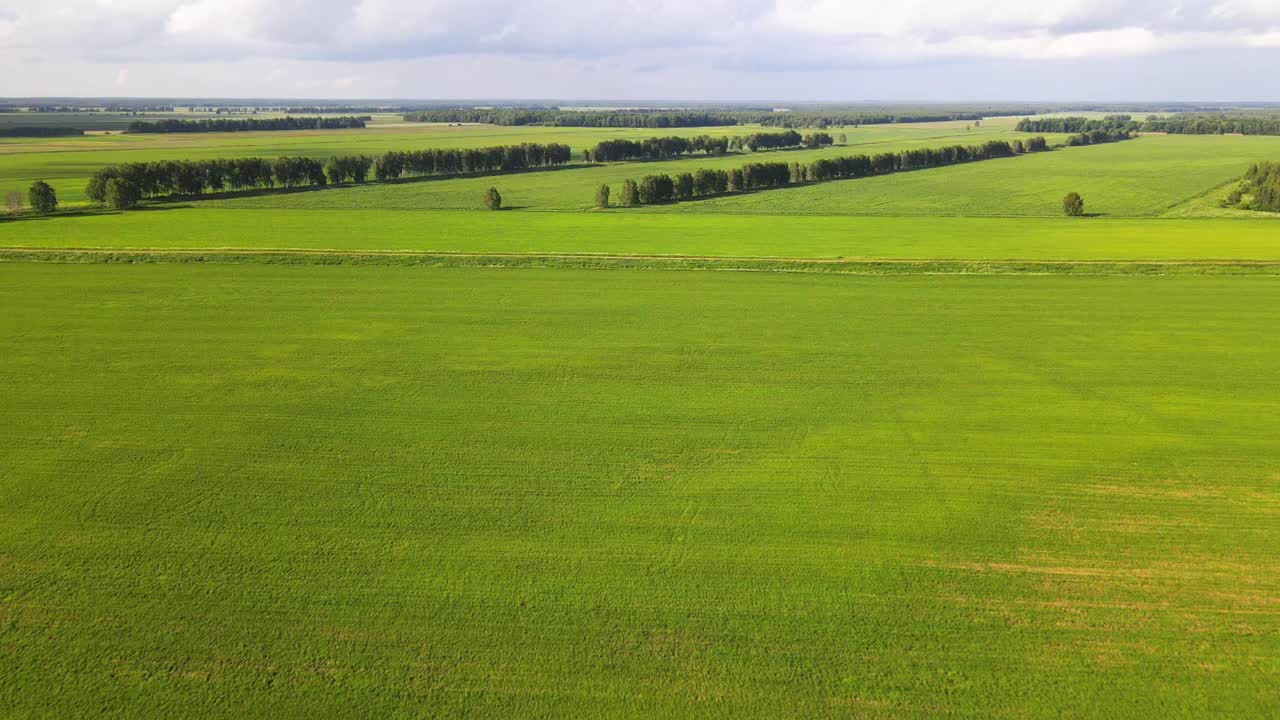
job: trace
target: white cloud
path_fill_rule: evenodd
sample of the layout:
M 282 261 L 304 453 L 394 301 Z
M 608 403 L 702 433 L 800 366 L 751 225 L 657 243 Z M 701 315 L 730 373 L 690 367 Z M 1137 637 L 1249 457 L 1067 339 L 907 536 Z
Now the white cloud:
M 699 68 L 722 71 L 810 71 L 964 59 L 1069 61 L 1150 56 L 1189 50 L 1262 51 L 1280 47 L 1280 0 L 777 0 L 613 0 L 603 3 L 574 0 L 46 0 L 0 0 L 0 62 L 148 67 L 221 63 L 298 63 L 287 76 L 271 70 L 254 79 L 275 83 L 320 81 L 304 69 L 330 63 L 344 66 L 338 75 L 372 83 L 377 74 L 359 71 L 359 64 L 449 58 L 464 72 L 482 57 L 628 71 L 634 82 L 636 68 Z M 646 73 L 657 84 L 660 72 Z

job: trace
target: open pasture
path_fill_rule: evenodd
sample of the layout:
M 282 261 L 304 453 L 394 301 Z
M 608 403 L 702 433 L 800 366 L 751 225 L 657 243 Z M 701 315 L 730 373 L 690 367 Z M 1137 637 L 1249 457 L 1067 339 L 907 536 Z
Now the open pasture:
M 1280 563 L 1274 542 L 1280 527 L 1279 294 L 1271 278 L 833 278 L 772 274 L 453 270 L 363 267 L 0 265 L 0 659 L 3 712 L 18 717 L 245 717 L 393 716 L 594 717 L 1263 717 L 1275 713 L 1280 662 Z

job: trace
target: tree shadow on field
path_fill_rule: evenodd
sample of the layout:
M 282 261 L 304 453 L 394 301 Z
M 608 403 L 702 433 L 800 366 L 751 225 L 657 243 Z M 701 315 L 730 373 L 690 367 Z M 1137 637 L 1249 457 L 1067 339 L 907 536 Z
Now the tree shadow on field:
M 184 204 L 157 203 L 155 204 L 139 205 L 126 211 L 105 211 L 104 214 L 121 214 L 127 212 L 131 213 L 136 212 L 158 212 L 174 210 L 195 208 L 195 205 L 190 203 Z
M 93 209 L 88 208 L 72 210 L 58 211 L 47 214 L 42 214 L 31 211 L 26 211 L 16 214 L 12 213 L 0 215 L 0 224 L 35 221 L 45 221 L 71 217 L 83 217 L 110 214 L 114 212 L 104 209 Z
M 25 212 L 21 214 L 0 215 L 0 224 L 35 221 L 47 221 L 65 218 L 82 217 L 107 216 L 185 209 L 194 208 L 192 204 L 171 204 L 161 205 L 145 204 L 126 210 L 122 210 L 104 207 L 100 208 L 88 208 L 60 211 L 48 214 L 40 214 L 32 212 Z

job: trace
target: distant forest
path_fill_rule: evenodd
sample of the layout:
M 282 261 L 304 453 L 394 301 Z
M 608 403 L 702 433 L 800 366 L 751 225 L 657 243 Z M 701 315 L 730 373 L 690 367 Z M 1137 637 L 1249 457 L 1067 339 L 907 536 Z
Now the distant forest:
M 126 132 L 139 134 L 148 133 L 194 133 L 328 129 L 365 128 L 368 117 L 337 117 L 301 118 L 296 117 L 274 118 L 245 118 L 241 119 L 223 118 L 189 120 L 169 119 L 150 121 L 136 121 L 129 124 Z
M 1102 119 L 1092 119 L 1074 116 L 1069 117 L 1024 118 L 1016 126 L 1016 130 L 1028 132 L 1085 133 L 1099 130 L 1180 134 L 1201 134 L 1280 135 L 1280 113 L 1262 113 L 1238 114 L 1221 113 L 1217 114 L 1188 114 L 1171 117 L 1152 116 L 1143 121 L 1137 121 L 1126 115 L 1109 115 Z
M 974 121 L 990 116 L 1013 116 L 1031 114 L 1026 107 L 1016 108 L 995 108 L 967 111 L 933 111 L 925 109 L 906 111 L 846 110 L 804 110 L 780 112 L 763 110 L 685 111 L 653 110 L 632 110 L 620 111 L 496 108 L 490 109 L 475 109 L 461 108 L 429 110 L 406 114 L 405 121 L 448 123 L 474 123 L 510 126 L 535 125 L 573 127 L 614 127 L 647 128 L 710 127 L 754 124 L 784 128 L 817 128 L 911 122 L 927 122 L 957 120 Z

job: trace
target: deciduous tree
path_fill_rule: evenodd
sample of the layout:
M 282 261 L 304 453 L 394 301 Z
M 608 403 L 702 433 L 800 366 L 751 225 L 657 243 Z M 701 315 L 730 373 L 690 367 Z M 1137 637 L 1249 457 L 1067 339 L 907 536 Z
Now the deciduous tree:
M 32 208 L 42 214 L 46 214 L 54 212 L 57 208 L 58 202 L 54 189 L 45 182 L 41 180 L 37 180 L 30 186 L 28 194 L 28 201 Z

